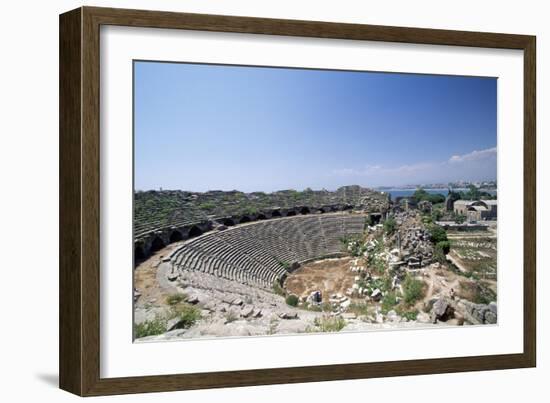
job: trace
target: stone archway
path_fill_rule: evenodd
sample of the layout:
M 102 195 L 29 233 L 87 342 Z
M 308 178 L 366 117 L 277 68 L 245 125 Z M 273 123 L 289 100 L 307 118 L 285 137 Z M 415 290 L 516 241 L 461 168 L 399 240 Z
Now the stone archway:
M 296 211 L 292 210 L 290 211 L 288 211 L 286 215 L 288 217 L 292 216 L 296 216 Z
M 300 214 L 305 215 L 310 213 L 310 209 L 307 207 L 302 207 L 300 210 Z
M 183 236 L 181 232 L 177 230 L 174 230 L 171 234 L 169 239 L 170 241 L 170 243 L 177 242 L 183 240 Z
M 203 234 L 203 231 L 197 226 L 192 226 L 189 231 L 188 237 L 191 238 L 199 236 Z
M 257 217 L 257 220 L 264 220 L 268 218 L 263 214 L 260 213 Z
M 222 220 L 222 224 L 228 227 L 230 226 L 234 226 L 235 224 L 235 222 L 230 218 L 226 218 Z
M 156 236 L 153 240 L 151 246 L 151 251 L 154 252 L 159 250 L 165 247 L 165 244 L 163 240 L 158 236 Z
M 246 216 L 243 216 L 239 221 L 240 224 L 251 222 L 251 221 L 250 217 Z
M 378 213 L 372 213 L 374 214 L 370 214 L 370 219 L 372 224 L 375 225 L 380 223 L 382 218 L 382 215 Z
M 145 254 L 143 248 L 139 245 L 135 247 L 134 252 L 134 260 L 140 260 L 145 258 Z
M 281 217 L 282 215 L 280 211 L 278 210 L 274 210 L 272 213 L 272 217 Z

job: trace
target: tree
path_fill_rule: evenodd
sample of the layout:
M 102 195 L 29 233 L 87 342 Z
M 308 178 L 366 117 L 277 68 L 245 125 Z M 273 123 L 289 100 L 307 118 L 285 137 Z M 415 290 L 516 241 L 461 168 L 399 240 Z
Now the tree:
M 445 201 L 445 196 L 441 194 L 431 194 L 422 188 L 417 188 L 412 197 L 417 203 L 424 200 L 431 202 L 433 204 L 441 203 Z
M 460 224 L 464 223 L 466 219 L 466 217 L 465 216 L 461 214 L 457 214 L 455 212 L 454 216 L 454 219 L 455 223 Z
M 412 196 L 412 197 L 417 203 L 423 200 L 427 200 L 428 194 L 428 192 L 422 188 L 417 188 Z
M 443 212 L 439 209 L 434 209 L 432 212 L 432 220 L 434 221 L 438 221 L 442 218 L 443 214 Z
M 439 248 L 444 254 L 448 254 L 451 246 L 449 241 L 441 241 L 436 244 L 436 248 Z
M 431 235 L 431 241 L 435 244 L 436 244 L 442 241 L 448 241 L 447 234 L 444 228 L 438 225 L 434 224 L 429 227 L 429 231 Z

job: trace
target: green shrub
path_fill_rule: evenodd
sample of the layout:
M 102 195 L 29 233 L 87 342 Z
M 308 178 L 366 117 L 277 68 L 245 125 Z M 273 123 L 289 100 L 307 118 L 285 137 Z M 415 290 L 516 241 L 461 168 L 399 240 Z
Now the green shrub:
M 182 328 L 186 328 L 190 327 L 198 321 L 201 317 L 201 313 L 199 309 L 194 306 L 187 304 L 182 304 L 184 305 L 179 305 L 173 308 L 172 314 L 172 318 L 177 318 L 181 321 L 180 326 Z
M 435 244 L 436 244 L 442 241 L 448 241 L 447 234 L 444 228 L 438 225 L 434 224 L 429 226 L 429 231 L 431 235 L 431 241 Z
M 186 299 L 186 295 L 179 293 L 177 294 L 172 294 L 167 297 L 166 298 L 166 303 L 169 305 L 176 305 L 182 302 Z
M 383 297 L 381 307 L 382 313 L 386 314 L 389 311 L 396 305 L 398 304 L 397 296 L 395 292 L 389 292 Z
M 159 316 L 158 315 L 155 319 L 137 324 L 134 324 L 134 334 L 135 338 L 140 338 L 154 335 L 158 335 L 166 332 L 166 320 Z
M 410 321 L 416 320 L 419 312 L 416 310 L 405 311 L 398 309 L 397 312 L 398 315 L 405 318 Z
M 360 303 L 351 303 L 347 309 L 348 312 L 350 312 L 354 313 L 359 316 L 365 315 L 364 316 L 371 314 L 371 309 L 369 305 L 368 304 L 363 302 L 358 302 Z
M 343 329 L 346 325 L 346 321 L 341 317 L 337 316 L 338 317 L 329 317 L 315 318 L 314 323 L 316 327 L 318 327 L 321 332 L 337 332 Z
M 427 224 L 433 224 L 433 220 L 432 215 L 426 214 L 422 216 L 422 223 Z
M 287 271 L 289 271 L 291 267 L 291 264 L 285 261 L 278 260 L 279 265 L 280 265 Z
M 199 208 L 203 210 L 212 210 L 217 206 L 212 202 L 206 202 L 199 205 Z
M 443 216 L 443 212 L 439 209 L 434 209 L 432 212 L 431 216 L 433 221 L 440 221 Z
M 460 224 L 464 223 L 466 220 L 466 216 L 465 216 L 461 214 L 456 214 L 455 212 L 454 217 L 454 219 L 455 223 Z
M 421 188 L 418 188 L 413 195 L 413 197 L 416 201 L 417 202 L 424 200 L 431 202 L 433 204 L 441 203 L 445 201 L 445 197 L 441 194 L 432 194 Z
M 448 254 L 450 250 L 451 246 L 450 242 L 448 241 L 441 241 L 436 244 L 436 248 L 439 248 L 444 254 Z
M 385 233 L 389 235 L 393 234 L 395 232 L 397 224 L 395 219 L 393 217 L 389 217 L 391 218 L 386 219 L 383 224 Z
M 298 305 L 299 300 L 297 296 L 292 294 L 291 294 L 286 297 L 285 302 L 289 305 L 295 307 Z
M 445 264 L 446 262 L 446 256 L 442 249 L 437 247 L 434 250 L 434 260 L 440 263 L 441 264 Z
M 283 288 L 278 280 L 274 280 L 272 287 L 273 288 L 273 292 L 278 295 L 283 296 L 283 297 L 286 296 L 286 292 Z
M 407 305 L 411 305 L 423 297 L 424 293 L 424 282 L 416 279 L 408 275 L 403 283 L 403 293 L 404 301 Z

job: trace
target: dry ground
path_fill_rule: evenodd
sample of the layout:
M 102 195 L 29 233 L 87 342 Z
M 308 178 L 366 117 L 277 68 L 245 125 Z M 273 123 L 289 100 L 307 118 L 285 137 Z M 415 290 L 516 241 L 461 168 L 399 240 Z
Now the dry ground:
M 354 282 L 354 278 L 357 274 L 350 271 L 349 269 L 352 257 L 326 259 L 308 263 L 302 266 L 290 274 L 287 278 L 284 285 L 285 289 L 291 294 L 299 296 L 306 296 L 314 291 L 321 290 L 324 299 L 330 295 L 338 293 L 344 295 L 346 290 L 352 286 Z
M 160 287 L 157 278 L 157 268 L 161 261 L 162 257 L 167 255 L 174 249 L 178 247 L 180 243 L 174 243 L 154 253 L 146 259 L 138 263 L 137 267 L 134 270 L 134 287 L 141 295 L 136 303 L 136 307 L 141 307 L 145 305 L 160 306 L 166 305 L 165 304 L 166 297 L 171 294 L 170 290 Z

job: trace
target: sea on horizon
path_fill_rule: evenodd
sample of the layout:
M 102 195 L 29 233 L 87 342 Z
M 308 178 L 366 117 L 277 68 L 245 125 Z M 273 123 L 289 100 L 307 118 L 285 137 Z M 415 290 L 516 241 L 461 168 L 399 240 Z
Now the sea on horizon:
M 397 197 L 408 197 L 413 195 L 417 189 L 410 189 L 396 188 L 394 189 L 387 189 L 379 190 L 385 193 L 389 193 L 394 200 Z M 448 190 L 440 188 L 432 189 L 426 188 L 425 191 L 431 194 L 440 194 L 444 196 L 448 195 Z M 496 190 L 482 190 L 493 195 L 496 195 Z M 469 189 L 463 188 L 454 188 L 453 191 L 466 191 Z

